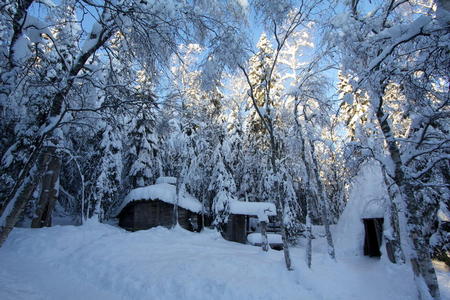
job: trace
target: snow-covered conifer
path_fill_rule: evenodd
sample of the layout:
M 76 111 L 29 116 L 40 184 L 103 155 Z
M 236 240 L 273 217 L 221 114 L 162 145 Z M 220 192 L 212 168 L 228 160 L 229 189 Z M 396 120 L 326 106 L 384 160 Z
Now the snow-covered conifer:
M 154 183 L 155 179 L 160 175 L 161 165 L 159 157 L 160 153 L 159 144 L 159 140 L 156 132 L 154 123 L 146 112 L 139 113 L 129 122 L 131 129 L 128 135 L 128 145 L 126 157 L 127 167 L 124 176 L 129 182 L 130 188 L 135 188 L 149 185 Z
M 117 127 L 107 123 L 102 133 L 102 138 L 100 144 L 101 155 L 98 167 L 99 171 L 95 184 L 93 193 L 94 209 L 93 217 L 98 219 L 100 221 L 104 221 L 110 216 L 112 207 L 118 203 L 122 185 L 122 171 L 123 167 L 122 154 L 122 139 L 121 134 Z
M 211 179 L 208 190 L 214 193 L 214 196 L 212 205 L 214 216 L 214 223 L 219 227 L 227 222 L 229 213 L 229 205 L 230 201 L 236 201 L 236 185 L 224 162 L 222 146 L 219 144 L 214 151 L 211 160 L 211 165 L 214 166 L 211 175 Z

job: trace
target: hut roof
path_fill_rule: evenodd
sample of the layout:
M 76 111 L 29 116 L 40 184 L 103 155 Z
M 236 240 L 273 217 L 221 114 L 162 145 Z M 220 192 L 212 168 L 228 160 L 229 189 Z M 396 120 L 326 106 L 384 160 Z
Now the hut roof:
M 230 213 L 235 214 L 244 215 L 248 215 L 257 216 L 261 220 L 266 220 L 268 216 L 276 216 L 276 208 L 274 203 L 266 202 L 254 202 L 234 201 L 230 201 L 229 205 L 230 209 Z
M 166 183 L 175 185 L 177 182 L 177 178 L 175 177 L 169 177 L 163 176 L 156 179 L 156 184 Z
M 166 183 L 161 183 L 152 185 L 131 190 L 129 194 L 125 198 L 121 206 L 117 209 L 116 214 L 119 214 L 123 209 L 127 205 L 132 202 L 140 200 L 151 200 L 149 201 L 159 200 L 173 205 L 176 201 L 176 186 Z M 197 213 L 201 212 L 202 208 L 202 204 L 195 198 L 186 192 L 182 194 L 181 193 L 178 202 L 178 206 L 193 212 Z
M 382 170 L 377 162 L 373 161 L 367 161 L 361 168 L 354 180 L 351 187 L 349 195 L 349 200 L 345 208 L 340 217 L 337 225 L 335 231 L 334 239 L 336 248 L 339 248 L 341 253 L 345 253 L 351 255 L 362 255 L 365 235 L 363 223 L 361 219 L 370 218 L 384 218 L 387 205 L 388 194 L 386 186 L 384 182 Z

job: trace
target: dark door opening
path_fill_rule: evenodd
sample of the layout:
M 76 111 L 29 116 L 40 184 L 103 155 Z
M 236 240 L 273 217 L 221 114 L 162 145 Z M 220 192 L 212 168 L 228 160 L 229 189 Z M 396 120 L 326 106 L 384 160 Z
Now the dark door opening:
M 364 255 L 372 257 L 380 257 L 381 255 L 380 248 L 382 243 L 383 225 L 383 218 L 372 218 L 368 219 L 363 219 L 365 230 L 364 253 Z

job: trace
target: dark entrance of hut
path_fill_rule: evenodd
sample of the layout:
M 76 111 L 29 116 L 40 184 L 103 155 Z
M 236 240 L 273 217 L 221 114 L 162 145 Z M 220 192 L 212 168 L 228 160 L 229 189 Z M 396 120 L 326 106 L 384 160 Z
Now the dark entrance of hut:
M 363 220 L 365 230 L 364 251 L 364 255 L 372 257 L 380 257 L 381 255 L 380 249 L 382 242 L 383 227 L 383 223 L 384 219 L 382 218 L 367 218 Z

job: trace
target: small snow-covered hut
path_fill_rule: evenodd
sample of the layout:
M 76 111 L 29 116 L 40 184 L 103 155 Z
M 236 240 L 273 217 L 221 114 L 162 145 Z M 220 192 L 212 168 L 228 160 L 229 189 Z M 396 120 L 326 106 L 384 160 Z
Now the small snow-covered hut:
M 379 257 L 386 252 L 391 259 L 390 249 L 384 252 L 383 245 L 383 233 L 389 224 L 389 222 L 384 220 L 386 209 L 388 204 L 387 191 L 380 166 L 374 162 L 367 162 L 361 169 L 352 185 L 349 196 L 349 200 L 342 214 L 336 227 L 336 250 L 347 255 L 363 255 L 375 257 Z
M 156 182 L 156 184 L 131 190 L 117 211 L 117 216 L 119 219 L 119 226 L 125 229 L 132 231 L 147 229 L 158 226 L 172 227 L 174 223 L 174 204 L 177 203 L 178 221 L 181 227 L 191 231 L 199 231 L 201 228 L 201 220 L 200 215 L 202 208 L 201 203 L 187 192 L 180 194 L 177 200 L 175 183 L 177 178 L 169 177 L 160 177 Z
M 176 177 L 172 177 L 162 176 L 157 178 L 155 183 L 158 184 L 166 183 L 169 184 L 176 185 L 177 183 L 177 179 Z
M 230 201 L 229 206 L 230 214 L 223 230 L 222 234 L 225 239 L 241 243 L 247 243 L 247 235 L 250 231 L 250 227 L 249 217 L 257 217 L 260 222 L 263 221 L 268 222 L 270 216 L 276 216 L 276 208 L 273 203 L 265 202 L 252 202 L 234 201 Z

